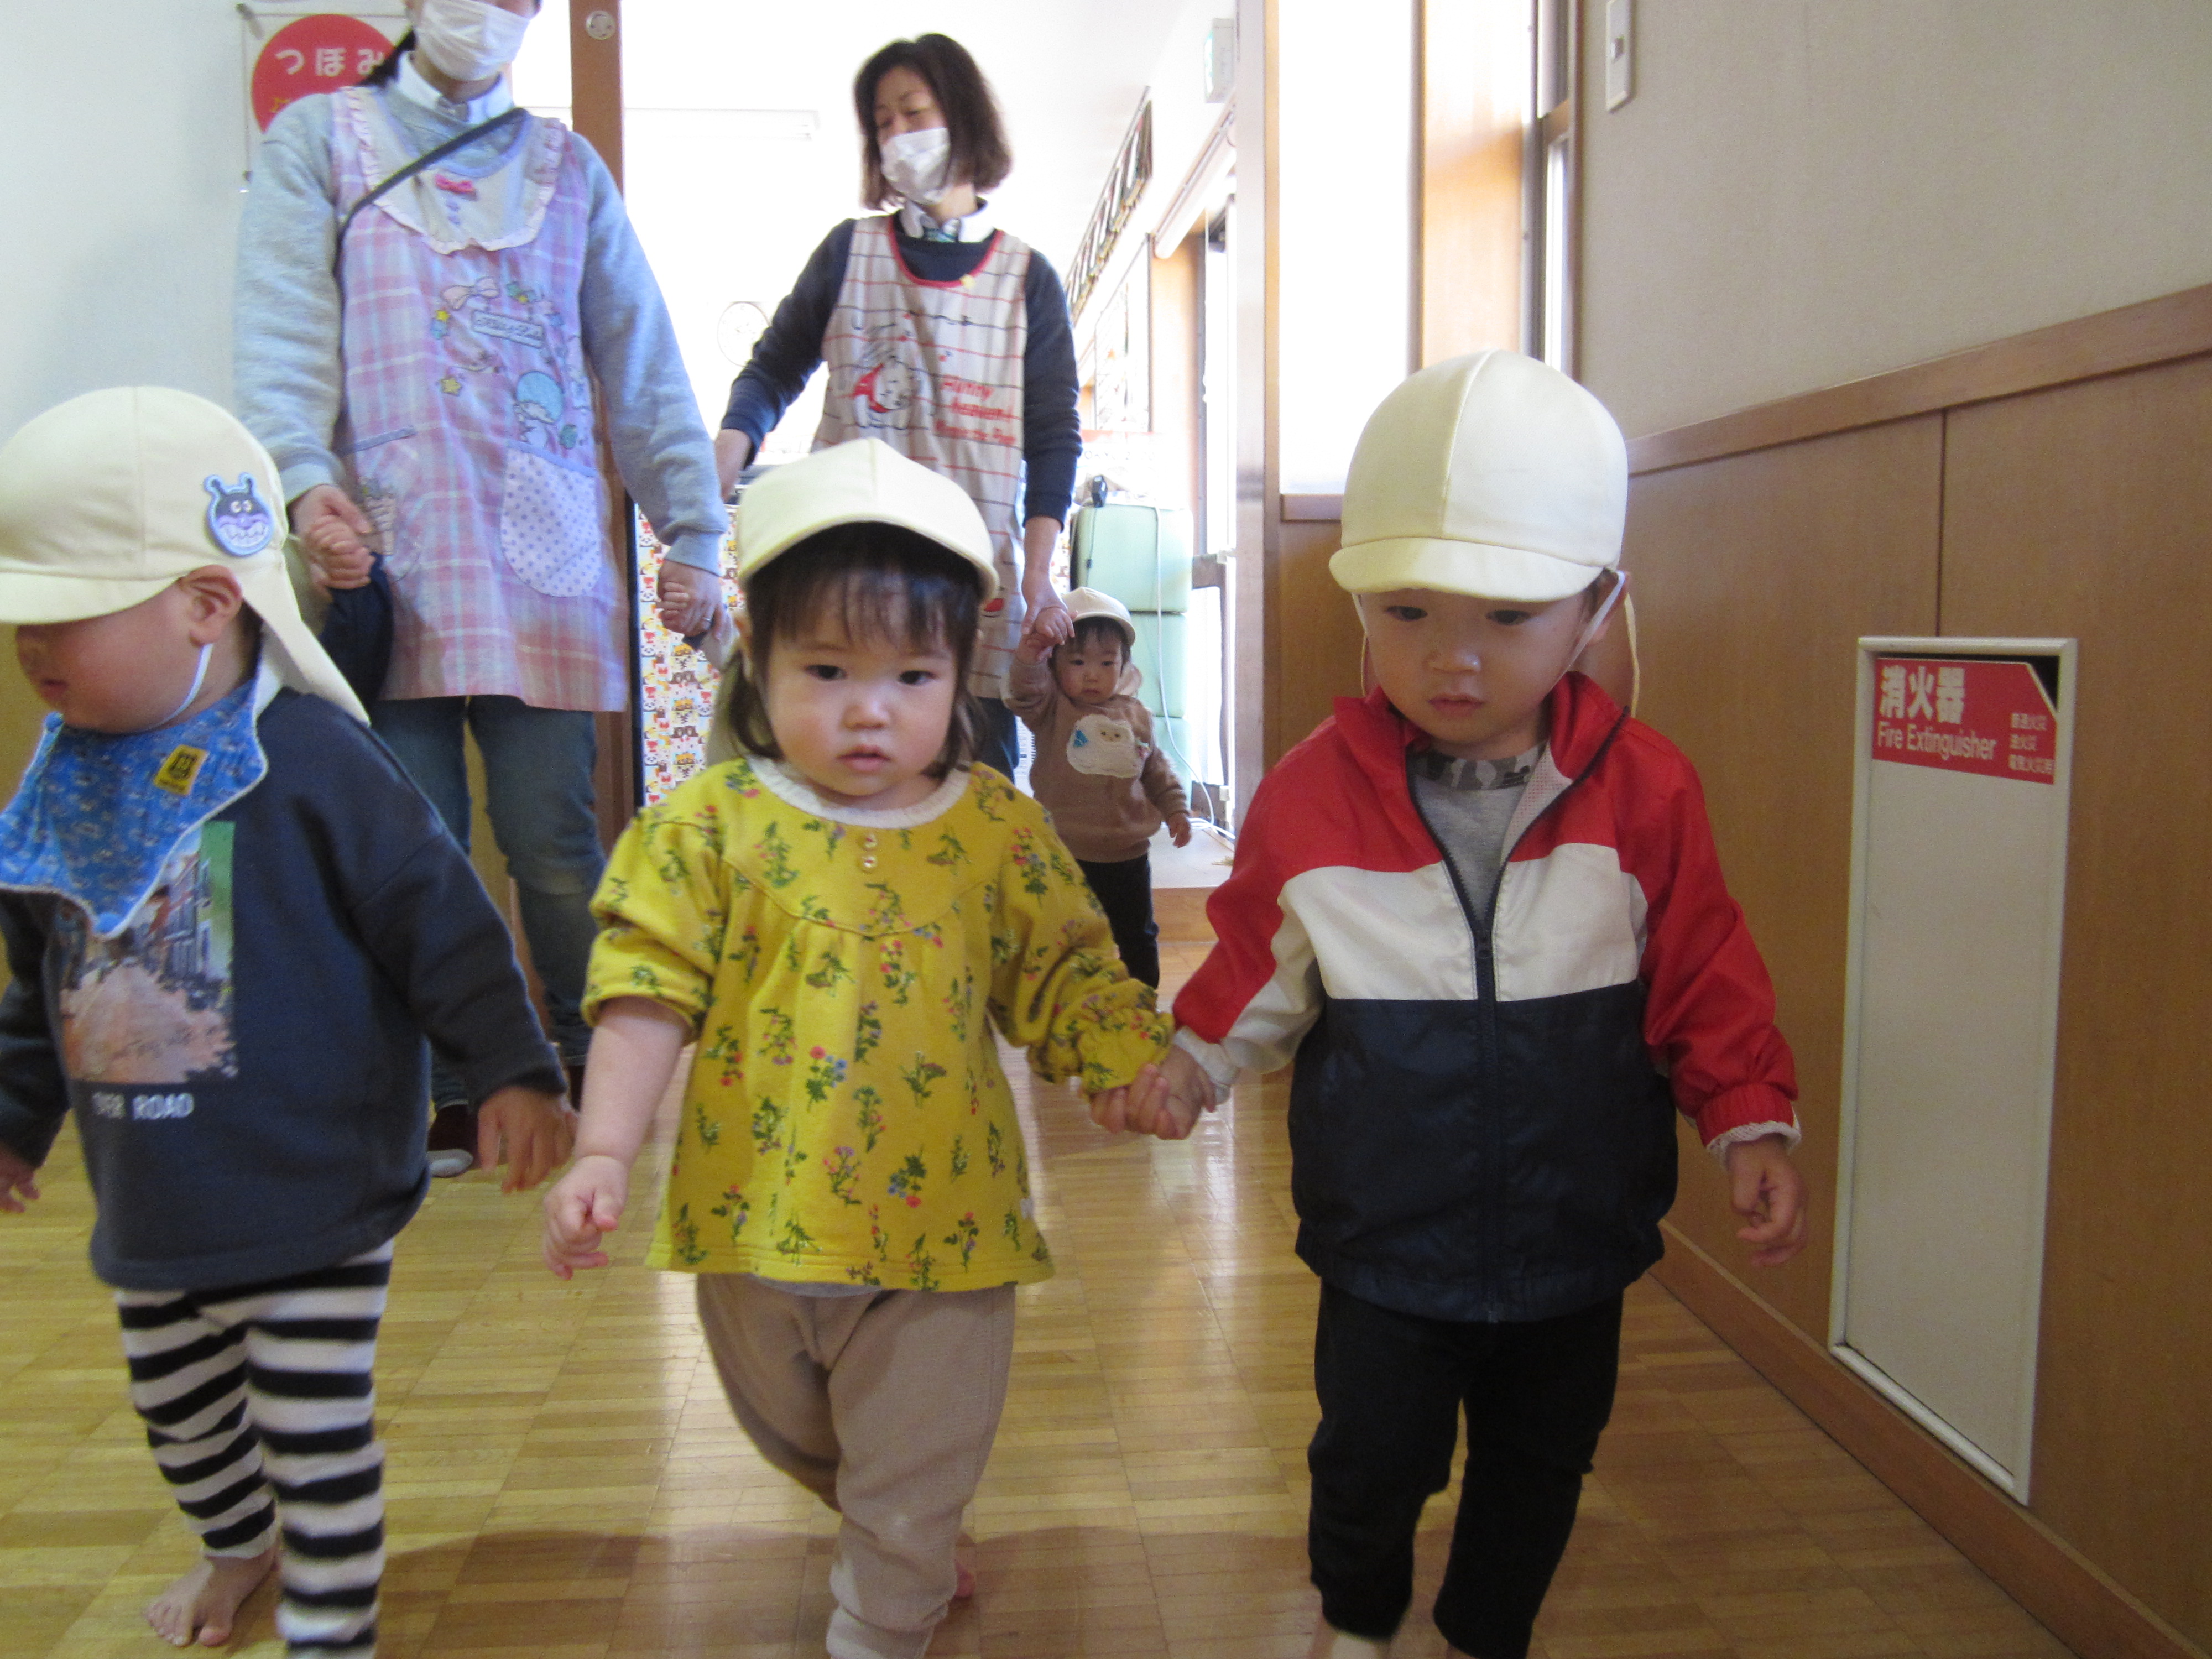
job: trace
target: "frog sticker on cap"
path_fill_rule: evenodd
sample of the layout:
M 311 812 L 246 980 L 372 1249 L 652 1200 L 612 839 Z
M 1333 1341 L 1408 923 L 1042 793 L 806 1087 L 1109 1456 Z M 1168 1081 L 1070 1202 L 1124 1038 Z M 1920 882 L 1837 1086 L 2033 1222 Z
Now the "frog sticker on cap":
M 273 514 L 255 494 L 254 482 L 250 475 L 241 475 L 235 487 L 226 486 L 219 476 L 208 476 L 204 483 L 211 498 L 206 514 L 207 526 L 215 541 L 225 552 L 240 558 L 252 557 L 265 550 L 274 539 L 276 526 Z

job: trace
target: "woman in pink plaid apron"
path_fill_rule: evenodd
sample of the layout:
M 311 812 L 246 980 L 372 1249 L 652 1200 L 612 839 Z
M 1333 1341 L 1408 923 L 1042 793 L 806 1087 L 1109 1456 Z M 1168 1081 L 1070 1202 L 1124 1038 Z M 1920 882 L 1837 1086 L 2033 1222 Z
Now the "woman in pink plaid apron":
M 838 225 L 816 250 L 736 382 L 715 448 L 726 491 L 821 362 L 830 373 L 816 447 L 872 436 L 958 482 L 976 503 L 993 537 L 1004 606 L 987 621 L 969 681 L 988 716 L 980 758 L 1011 775 L 1015 763 L 1015 721 L 1003 702 L 1006 672 L 1027 615 L 1036 611 L 1056 641 L 1071 626 L 1049 577 L 1050 559 L 1070 504 L 1081 443 L 1072 331 L 1064 290 L 1048 262 L 993 223 L 980 191 L 998 186 L 1012 163 L 989 86 L 965 49 L 940 33 L 888 44 L 860 69 L 854 95 L 863 143 L 863 196 L 869 206 L 896 211 Z
M 587 907 L 602 866 L 594 804 L 595 714 L 627 708 L 634 636 L 624 568 L 614 547 L 597 457 L 603 434 L 629 488 L 670 549 L 663 614 L 688 633 L 712 627 L 720 613 L 720 544 L 726 527 L 711 453 L 658 289 L 605 167 L 581 139 L 550 118 L 518 115 L 409 177 L 343 222 L 376 186 L 418 157 L 514 107 L 506 75 L 537 0 L 406 0 L 415 29 L 362 86 L 289 106 L 264 136 L 242 222 L 237 311 L 238 410 L 279 463 L 295 527 L 325 585 L 359 586 L 380 551 L 394 594 L 394 648 L 374 724 L 465 846 L 471 817 L 463 732 L 472 729 L 483 762 L 489 815 L 520 896 L 521 921 L 564 1058 L 580 1063 L 589 1036 L 577 1010 L 593 930 Z M 438 1143 L 467 1133 L 465 1085 L 440 1074 Z

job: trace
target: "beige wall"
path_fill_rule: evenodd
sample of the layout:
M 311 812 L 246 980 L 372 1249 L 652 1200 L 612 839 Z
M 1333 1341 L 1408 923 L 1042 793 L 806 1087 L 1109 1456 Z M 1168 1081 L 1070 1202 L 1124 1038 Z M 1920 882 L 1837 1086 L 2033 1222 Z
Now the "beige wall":
M 118 384 L 167 384 L 227 403 L 230 394 L 230 281 L 246 155 L 241 27 L 235 9 L 208 0 L 70 0 L 65 4 L 8 6 L 0 81 L 0 438 L 42 410 L 82 392 Z
M 1636 9 L 1635 97 L 1618 112 L 1603 109 L 1602 3 L 1585 3 L 1580 373 L 1633 435 L 1659 430 L 2212 281 L 2212 126 L 2204 103 L 2212 79 L 2212 5 L 2189 0 L 1650 0 Z

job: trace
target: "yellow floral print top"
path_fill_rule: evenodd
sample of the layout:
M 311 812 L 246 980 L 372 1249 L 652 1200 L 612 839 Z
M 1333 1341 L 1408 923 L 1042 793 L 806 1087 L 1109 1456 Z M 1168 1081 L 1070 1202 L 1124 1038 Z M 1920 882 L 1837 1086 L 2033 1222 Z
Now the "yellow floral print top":
M 647 996 L 684 1015 L 698 1040 L 668 1188 L 647 1262 L 659 1267 L 921 1290 L 964 1290 L 1049 1277 L 1050 1254 L 1031 1217 L 1022 1136 L 990 1028 L 1027 1049 L 1039 1074 L 1096 1091 L 1124 1085 L 1163 1053 L 1172 1028 L 1147 988 L 1127 977 L 1088 886 L 1037 805 L 989 769 L 955 773 L 925 802 L 896 812 L 831 809 L 772 763 L 742 758 L 711 768 L 638 817 L 616 847 L 592 908 L 601 925 L 585 994 L 587 1017 L 611 997 Z

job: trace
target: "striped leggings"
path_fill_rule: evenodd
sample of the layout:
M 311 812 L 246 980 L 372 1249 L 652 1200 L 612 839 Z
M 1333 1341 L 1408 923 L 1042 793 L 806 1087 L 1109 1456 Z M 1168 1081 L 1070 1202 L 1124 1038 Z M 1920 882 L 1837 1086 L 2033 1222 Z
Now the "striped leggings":
M 132 1403 L 147 1425 L 149 1444 L 185 1516 L 210 1557 L 251 1558 L 281 1542 L 278 1628 L 294 1655 L 370 1656 L 375 1647 L 378 1589 L 384 1561 L 382 1449 L 374 1437 L 373 1364 L 393 1254 L 390 1243 L 333 1267 L 277 1280 L 206 1291 L 116 1292 Z

